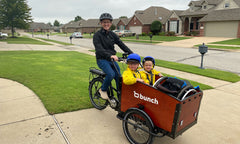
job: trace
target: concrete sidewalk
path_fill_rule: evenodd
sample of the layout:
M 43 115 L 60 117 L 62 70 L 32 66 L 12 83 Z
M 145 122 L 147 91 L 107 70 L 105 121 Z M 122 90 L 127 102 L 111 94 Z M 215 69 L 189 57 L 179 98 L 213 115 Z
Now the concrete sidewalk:
M 10 80 L 0 79 L 0 134 L 0 143 L 15 144 L 24 144 L 28 143 L 33 144 L 37 143 L 42 144 L 48 143 L 51 144 L 59 143 L 84 144 L 94 143 L 103 144 L 127 144 L 128 142 L 124 136 L 121 121 L 115 117 L 117 112 L 108 107 L 107 109 L 100 111 L 96 109 L 91 109 L 59 114 L 52 116 L 48 114 L 38 97 L 29 89 L 21 84 Z M 199 119 L 198 124 L 192 127 L 181 136 L 178 137 L 174 140 L 168 137 L 161 138 L 157 138 L 154 140 L 154 144 L 162 143 L 163 144 L 200 144 L 205 143 L 216 144 L 238 144 L 240 137 L 240 114 L 240 82 L 236 83 L 233 83 L 218 87 L 215 89 L 204 91 L 204 95 L 199 114 Z
M 63 143 L 80 144 L 129 144 L 123 133 L 122 125 L 120 120 L 116 118 L 117 112 L 108 107 L 104 110 L 100 111 L 95 109 L 80 110 L 78 111 L 53 115 L 48 114 L 38 97 L 31 90 L 19 83 L 9 80 L 0 78 L 0 143 L 3 144 L 59 144 Z M 194 126 L 174 140 L 168 137 L 159 138 L 155 138 L 154 144 L 162 143 L 163 144 L 200 144 L 204 143 L 209 144 L 238 144 L 240 140 L 240 82 L 234 83 L 227 82 L 187 73 L 169 69 L 158 67 L 160 71 L 181 77 L 197 81 L 214 87 L 215 89 L 209 90 L 205 90 L 199 114 L 199 119 L 198 124 Z M 39 46 L 35 45 L 15 46 L 6 44 L 5 49 L 1 42 L 0 47 L 1 49 L 12 50 L 17 50 L 22 49 L 27 50 L 51 50 L 76 51 L 93 54 L 86 49 L 75 46 Z

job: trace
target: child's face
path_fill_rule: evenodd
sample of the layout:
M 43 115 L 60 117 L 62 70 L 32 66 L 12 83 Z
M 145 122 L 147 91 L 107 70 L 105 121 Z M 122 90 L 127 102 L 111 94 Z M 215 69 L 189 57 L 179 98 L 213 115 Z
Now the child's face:
M 139 63 L 131 62 L 128 63 L 130 69 L 133 71 L 136 71 L 139 65 Z
M 150 72 L 152 70 L 153 66 L 153 65 L 152 61 L 146 61 L 143 66 L 146 71 Z

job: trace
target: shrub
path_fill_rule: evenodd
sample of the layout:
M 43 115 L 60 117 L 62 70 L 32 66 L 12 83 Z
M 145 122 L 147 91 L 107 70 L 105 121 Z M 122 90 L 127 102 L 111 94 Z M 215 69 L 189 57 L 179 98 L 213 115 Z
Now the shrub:
M 175 32 L 171 31 L 167 33 L 167 36 L 175 36 Z
M 160 36 L 165 36 L 167 34 L 165 32 L 161 32 L 157 34 Z
M 161 31 L 162 27 L 162 23 L 159 21 L 153 21 L 150 28 L 152 30 L 150 31 L 154 33 L 152 34 L 156 34 Z
M 143 31 L 142 36 L 146 36 L 148 35 L 144 32 Z

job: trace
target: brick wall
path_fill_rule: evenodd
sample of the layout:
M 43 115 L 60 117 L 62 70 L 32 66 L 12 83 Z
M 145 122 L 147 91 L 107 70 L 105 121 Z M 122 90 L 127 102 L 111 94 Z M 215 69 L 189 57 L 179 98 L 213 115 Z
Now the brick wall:
M 239 20 L 238 27 L 237 38 L 240 38 L 240 22 Z
M 205 23 L 203 22 L 200 23 L 199 32 L 199 36 L 205 36 L 205 32 L 204 34 L 205 28 Z
M 127 30 L 129 30 L 129 27 L 132 26 L 143 26 L 141 22 L 140 22 L 136 16 L 134 16 L 130 21 L 126 27 Z

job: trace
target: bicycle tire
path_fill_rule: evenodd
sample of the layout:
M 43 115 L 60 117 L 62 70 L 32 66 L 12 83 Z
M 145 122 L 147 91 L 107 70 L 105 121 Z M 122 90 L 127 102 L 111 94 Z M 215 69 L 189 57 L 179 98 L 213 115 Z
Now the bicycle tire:
M 102 99 L 100 95 L 99 90 L 101 87 L 103 82 L 103 78 L 102 78 L 99 77 L 95 78 L 90 82 L 89 87 L 89 96 L 92 104 L 96 109 L 101 110 L 105 109 L 107 107 L 108 101 L 104 99 Z

